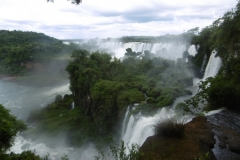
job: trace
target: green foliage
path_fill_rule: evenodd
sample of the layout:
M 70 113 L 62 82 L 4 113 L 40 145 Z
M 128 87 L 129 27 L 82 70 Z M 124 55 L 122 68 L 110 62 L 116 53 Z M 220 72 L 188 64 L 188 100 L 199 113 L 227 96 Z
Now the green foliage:
M 209 60 L 210 54 L 214 49 L 218 52 L 218 55 L 222 58 L 223 62 L 227 61 L 229 57 L 229 55 L 234 55 L 239 53 L 240 45 L 239 39 L 240 35 L 239 26 L 240 28 L 240 22 L 239 24 L 240 16 L 240 4 L 239 0 L 235 8 L 230 11 L 226 12 L 224 15 L 213 22 L 212 25 L 206 27 L 201 30 L 200 33 L 193 38 L 193 44 L 201 46 L 197 48 L 198 54 L 197 53 L 195 57 L 192 57 L 192 62 L 198 67 L 200 71 L 205 54 Z M 203 66 L 204 68 L 207 66 Z
M 123 103 L 127 104 L 125 103 L 132 104 L 137 103 L 143 101 L 144 101 L 144 97 L 143 93 L 139 91 L 135 88 L 131 89 L 125 90 L 121 92 L 120 92 L 119 96 L 117 98 L 117 103 L 120 104 L 125 104 Z
M 147 96 L 154 97 L 155 98 L 161 95 L 161 90 L 163 90 L 159 87 L 153 88 L 152 87 L 148 89 L 146 93 Z M 151 86 L 153 86 L 152 84 Z
M 239 83 L 240 77 L 239 71 L 240 63 L 240 58 L 236 57 L 230 56 L 227 61 L 223 64 L 221 73 L 214 78 L 211 77 L 199 83 L 199 90 L 197 94 L 192 98 L 191 99 L 186 101 L 186 104 L 190 106 L 191 107 L 197 108 L 199 105 L 199 103 L 208 102 L 211 109 L 215 109 L 223 107 L 225 107 L 229 109 L 238 110 L 240 109 L 240 101 L 238 97 L 240 96 L 240 87 Z
M 0 74 L 5 74 L 24 75 L 29 72 L 37 68 L 41 63 L 45 63 L 62 54 L 71 52 L 72 50 L 71 46 L 65 45 L 60 41 L 54 38 L 47 36 L 42 33 L 30 32 L 14 31 L 0 30 Z
M 177 104 L 175 108 L 176 110 L 181 111 L 190 112 L 190 109 L 186 103 L 182 102 L 181 102 Z
M 65 95 L 63 99 L 59 101 L 49 105 L 40 110 L 34 111 L 31 113 L 27 121 L 36 125 L 36 123 L 38 127 L 28 131 L 27 135 L 34 139 L 38 139 L 38 137 L 44 134 L 48 135 L 53 140 L 58 141 L 59 135 L 65 135 L 67 140 L 69 144 L 75 146 L 79 146 L 83 144 L 89 140 L 96 141 L 100 137 L 99 132 L 95 123 L 91 119 L 91 118 L 87 116 L 81 108 L 77 107 L 76 106 L 73 110 L 71 105 L 74 98 L 70 95 Z M 48 144 L 48 140 L 44 143 Z
M 6 109 L 0 104 L 0 153 L 2 153 L 4 152 L 12 146 L 14 139 L 14 138 L 18 132 L 22 131 L 22 130 L 26 129 L 26 125 L 21 121 L 18 120 L 8 112 L 10 111 Z
M 61 157 L 61 160 L 69 160 L 68 156 L 64 154 L 65 155 Z
M 31 151 L 25 151 L 19 154 L 12 153 L 8 154 L 5 152 L 13 145 L 14 139 L 17 133 L 22 131 L 26 129 L 27 127 L 25 123 L 21 121 L 16 119 L 16 117 L 12 116 L 9 112 L 9 110 L 5 109 L 0 103 L 0 159 L 7 160 L 41 160 L 41 158 L 37 155 Z
M 62 98 L 62 95 L 56 95 L 55 98 L 55 102 L 57 102 L 61 100 L 62 100 L 63 96 Z
M 146 103 L 150 104 L 155 103 L 156 103 L 156 100 L 154 98 L 150 97 L 149 97 L 147 98 L 146 99 Z
M 133 52 L 131 48 L 128 48 L 126 49 L 127 53 L 126 51 L 125 56 L 130 56 L 134 57 L 138 56 L 142 54 L 141 52 L 135 53 L 137 52 Z
M 208 102 L 211 109 L 215 109 L 223 107 L 225 107 L 229 109 L 238 110 L 240 109 L 240 102 L 239 98 L 240 94 L 240 87 L 238 83 L 233 79 L 230 80 L 222 75 L 219 75 L 214 78 L 211 77 L 205 80 L 206 81 L 201 81 L 199 85 L 199 91 L 194 97 L 189 100 L 186 101 L 186 104 L 191 107 L 197 108 L 199 105 L 199 103 Z
M 25 151 L 19 154 L 16 154 L 12 152 L 9 154 L 0 154 L 0 159 L 5 160 L 42 160 L 42 158 L 41 158 L 33 152 L 31 151 Z
M 221 17 L 215 21 L 214 21 L 212 25 L 205 28 L 194 38 L 194 43 L 201 46 L 198 49 L 198 53 L 192 60 L 199 68 L 202 62 L 205 55 L 209 58 L 212 50 L 215 49 L 220 57 L 222 58 L 223 64 L 218 75 L 214 78 L 211 77 L 204 81 L 199 83 L 199 90 L 197 94 L 191 99 L 186 101 L 186 104 L 191 108 L 199 109 L 199 104 L 204 102 L 208 102 L 209 108 L 214 109 L 225 107 L 229 109 L 238 110 L 240 109 L 240 102 L 238 97 L 240 96 L 240 88 L 239 84 L 240 76 L 240 64 L 239 51 L 240 43 L 239 41 L 240 33 L 239 29 L 240 25 L 239 21 L 240 19 L 240 2 L 239 0 L 235 8 L 227 12 Z
M 174 60 L 166 60 L 161 58 L 147 59 L 146 58 L 140 59 L 131 56 L 123 60 L 122 62 L 116 58 L 112 60 L 110 54 L 97 52 L 91 53 L 85 50 L 75 50 L 72 54 L 73 61 L 68 66 L 66 69 L 70 76 L 70 90 L 72 91 L 74 100 L 75 106 L 81 108 L 81 111 L 92 121 L 100 135 L 105 135 L 113 131 L 113 126 L 115 126 L 128 105 L 141 102 L 145 100 L 144 94 L 154 99 L 149 99 L 146 101 L 152 106 L 148 108 L 164 107 L 173 104 L 175 98 L 181 95 L 188 94 L 187 92 L 182 92 L 183 88 L 192 84 L 185 82 L 185 79 L 191 79 L 188 72 L 186 72 L 187 65 L 184 61 L 178 60 L 176 64 Z M 132 49 L 128 48 L 126 53 L 132 53 Z M 174 89 L 173 86 L 177 86 Z
M 135 144 L 132 144 L 131 147 L 127 147 L 123 141 L 122 140 L 120 145 L 113 141 L 110 141 L 108 145 L 109 145 L 110 151 L 110 153 L 109 154 L 106 150 L 105 152 L 101 147 L 99 147 L 98 152 L 98 156 L 95 156 L 94 159 L 97 160 L 109 160 L 107 159 L 116 160 L 138 160 L 142 159 L 142 155 L 143 156 L 139 151 L 139 146 Z M 127 155 L 126 151 L 128 148 L 129 153 Z
M 208 152 L 204 154 L 199 157 L 193 159 L 196 160 L 207 160 L 211 158 L 209 154 L 209 152 Z
M 197 27 L 192 30 L 193 31 L 189 30 L 189 32 L 184 33 L 177 35 L 172 35 L 168 34 L 161 36 L 126 36 L 119 38 L 116 39 L 116 41 L 125 42 L 123 43 L 134 42 L 139 42 L 154 43 L 158 43 L 163 42 L 161 43 L 175 42 L 179 43 L 180 42 L 190 42 L 196 32 L 195 32 L 197 29 Z
M 175 99 L 173 95 L 169 94 L 164 94 L 166 95 L 162 95 L 156 100 L 158 100 L 157 107 L 163 107 L 168 106 L 172 104 L 173 104 L 173 103 Z
M 184 137 L 185 125 L 183 121 L 182 122 L 178 122 L 177 120 L 173 118 L 168 118 L 170 119 L 164 119 L 166 120 L 159 119 L 154 126 L 154 130 L 156 135 L 161 136 L 177 138 L 182 138 Z

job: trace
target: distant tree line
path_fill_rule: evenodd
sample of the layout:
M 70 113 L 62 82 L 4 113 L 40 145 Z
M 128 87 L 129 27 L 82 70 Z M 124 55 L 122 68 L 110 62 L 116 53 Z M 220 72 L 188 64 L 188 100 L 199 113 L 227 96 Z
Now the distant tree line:
M 191 31 L 191 30 L 184 33 L 178 35 L 174 35 L 168 34 L 161 36 L 125 36 L 118 38 L 109 38 L 101 40 L 104 41 L 114 41 L 126 43 L 130 42 L 134 42 L 151 43 L 166 43 L 171 42 L 184 43 L 188 42 L 187 43 L 191 42 L 192 38 L 195 36 L 196 32 L 195 30 Z
M 30 32 L 16 31 L 0 30 L 0 74 L 13 74 L 15 75 L 24 74 L 32 69 L 35 63 L 44 63 L 55 57 L 60 55 L 64 53 L 71 53 L 73 49 L 77 49 L 74 44 L 68 45 L 63 44 L 62 41 L 56 39 L 45 35 L 42 33 Z

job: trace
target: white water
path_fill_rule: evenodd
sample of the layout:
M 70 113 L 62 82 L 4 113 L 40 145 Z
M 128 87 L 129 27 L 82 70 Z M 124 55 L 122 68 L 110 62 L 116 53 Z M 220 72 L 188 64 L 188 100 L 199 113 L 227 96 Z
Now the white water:
M 59 94 L 69 93 L 68 84 L 63 85 L 55 88 L 43 88 L 39 89 L 28 87 L 20 86 L 16 84 L 3 81 L 0 81 L 0 103 L 7 107 L 16 116 L 21 119 L 25 120 L 29 113 L 31 109 L 40 108 L 53 101 L 56 95 Z M 176 116 L 178 120 L 185 119 L 187 123 L 187 121 L 191 120 L 191 115 L 182 116 L 174 111 L 174 108 L 165 107 L 160 110 L 153 116 L 142 116 L 141 113 L 134 116 L 130 114 L 130 110 L 128 109 L 124 118 L 123 124 L 122 135 L 122 140 L 129 146 L 132 144 L 142 145 L 146 138 L 154 134 L 153 127 L 156 121 L 160 118 L 164 119 L 169 117 Z M 64 144 L 59 145 L 59 147 L 52 148 L 47 146 L 41 142 L 34 142 L 30 140 L 26 139 L 19 135 L 15 140 L 15 144 L 10 150 L 16 153 L 19 153 L 27 149 L 35 150 L 38 155 L 44 156 L 49 153 L 52 159 L 59 159 L 59 157 L 63 156 L 63 153 L 69 155 L 69 159 L 92 159 L 93 155 L 96 155 L 97 153 L 96 149 L 91 145 L 79 149 L 66 147 Z M 219 69 L 211 69 L 211 67 L 220 68 L 221 64 L 218 59 L 214 55 L 217 53 L 213 53 L 208 63 L 209 69 L 206 69 L 205 78 L 209 76 L 215 76 Z M 146 44 L 140 45 L 132 44 L 132 47 L 140 50 L 139 48 L 147 48 L 150 50 L 156 50 L 157 46 L 150 44 L 144 43 Z M 176 99 L 173 105 L 174 106 L 178 103 L 189 98 L 190 96 L 180 97 Z M 196 93 L 197 88 L 196 85 L 199 81 L 199 79 L 194 79 L 194 85 L 195 86 L 188 88 Z M 183 46 L 179 46 L 176 48 L 184 48 Z M 170 47 L 170 44 L 166 45 Z M 74 108 L 74 105 L 71 106 Z M 125 49 L 123 53 L 125 53 Z
M 222 64 L 221 58 L 220 57 L 216 57 L 217 52 L 214 50 L 213 50 L 209 59 L 209 61 L 207 67 L 206 67 L 203 80 L 205 80 L 209 77 L 214 77 L 218 72 Z
M 195 45 L 191 45 L 188 50 L 188 53 L 193 56 L 195 56 L 197 54 L 196 47 Z
M 102 42 L 98 44 L 102 50 L 103 49 L 104 49 L 115 53 L 115 57 L 118 58 L 122 58 L 126 52 L 126 51 L 127 48 L 131 48 L 133 52 L 141 52 L 143 55 L 144 51 L 148 50 L 152 53 L 157 54 L 157 52 L 160 52 L 160 56 L 164 58 L 173 59 L 182 58 L 182 56 L 183 52 L 187 50 L 186 45 L 186 44 L 172 42 L 168 43 L 151 43 L 133 42 L 126 43 L 118 42 Z M 166 50 L 166 52 L 162 51 L 165 50 Z
M 50 103 L 54 101 L 56 95 L 60 94 L 62 95 L 70 93 L 69 88 L 69 84 L 65 84 L 55 87 L 49 87 L 37 88 L 19 85 L 18 84 L 0 80 L 0 104 L 1 104 L 11 111 L 11 113 L 17 117 L 17 118 L 25 121 L 31 111 L 35 109 L 39 109 Z M 26 150 L 31 150 L 35 152 L 42 157 L 44 157 L 49 154 L 52 160 L 59 160 L 64 154 L 68 155 L 69 159 L 72 160 L 78 159 L 83 160 L 88 159 L 92 159 L 94 155 L 97 155 L 97 151 L 92 143 L 81 148 L 76 148 L 66 147 L 64 136 L 59 137 L 57 143 L 53 140 L 43 136 L 38 138 L 37 140 L 32 140 L 25 138 L 21 135 L 17 135 L 14 142 L 14 146 L 8 152 L 20 153 Z M 44 142 L 52 142 L 52 146 L 47 146 Z M 72 108 L 74 108 L 74 104 L 72 104 Z
M 186 96 L 177 98 L 172 106 L 173 107 L 165 107 L 160 110 L 153 116 L 149 116 L 149 117 L 141 115 L 141 113 L 137 114 L 136 116 L 132 115 L 129 114 L 129 108 L 127 111 L 124 120 L 123 127 L 122 127 L 124 132 L 123 133 L 121 138 L 129 147 L 133 144 L 137 144 L 140 146 L 143 144 L 147 137 L 154 135 L 154 132 L 153 127 L 156 122 L 159 118 L 164 119 L 172 117 L 176 117 L 175 118 L 180 121 L 183 120 L 187 123 L 194 117 L 191 115 L 185 115 L 183 116 L 181 112 L 179 113 L 174 110 L 174 108 L 178 103 L 188 99 L 195 95 L 196 94 L 198 90 L 198 86 L 197 85 L 200 81 L 201 80 L 197 78 L 193 78 L 193 86 L 186 88 L 187 89 L 191 91 L 192 91 L 193 95 L 191 96 Z M 217 52 L 213 51 L 209 60 L 204 76 L 203 80 L 211 76 L 212 77 L 216 76 L 221 66 L 222 65 L 221 60 L 219 57 L 215 57 L 216 53 Z M 214 114 L 219 112 L 222 110 L 217 110 L 209 113 L 207 114 Z M 130 115 L 130 117 L 127 123 L 126 122 L 127 117 L 129 117 Z M 193 50 L 192 53 L 193 55 Z
M 189 122 L 193 117 L 194 116 L 188 115 L 183 116 L 182 113 L 179 113 L 175 112 L 174 108 L 168 107 L 162 107 L 164 108 L 158 110 L 155 115 L 151 116 L 144 116 L 140 113 L 139 113 L 135 115 L 130 115 L 129 108 L 128 108 L 126 112 L 122 129 L 123 130 L 121 138 L 129 148 L 132 144 L 136 144 L 140 146 L 143 144 L 147 137 L 154 135 L 154 130 L 153 126 L 155 125 L 157 121 L 161 119 L 162 120 L 169 118 L 174 117 L 179 121 Z M 183 96 L 185 97 L 181 97 L 177 98 L 172 106 L 174 106 L 180 102 L 181 102 L 190 98 L 190 96 Z M 126 122 L 127 118 L 128 119 L 128 120 L 127 124 Z M 128 118 L 125 117 L 129 117 L 129 120 Z
M 15 140 L 14 145 L 10 150 L 9 152 L 20 153 L 24 151 L 24 150 L 28 150 L 35 151 L 36 154 L 42 157 L 49 155 L 49 160 L 59 160 L 65 155 L 67 155 L 70 160 L 89 160 L 94 159 L 92 158 L 98 154 L 98 153 L 94 145 L 92 144 L 85 145 L 84 147 L 79 148 L 67 147 L 65 144 L 64 139 L 61 139 L 59 138 L 58 144 L 53 145 L 55 146 L 48 146 L 43 142 L 41 140 L 37 141 L 33 141 L 29 139 L 27 139 L 20 135 L 18 135 Z M 51 141 L 51 138 L 50 140 L 47 141 Z
M 140 113 L 136 115 L 131 115 L 127 124 L 128 125 L 123 126 L 123 128 L 125 131 L 122 136 L 122 140 L 129 146 L 131 146 L 131 144 L 137 144 L 141 145 L 149 135 L 154 135 L 153 126 L 159 118 L 164 119 L 168 118 L 172 116 L 171 109 L 170 111 L 166 108 L 164 108 L 160 110 L 153 116 L 145 117 L 147 116 L 142 116 L 141 113 Z
M 28 87 L 5 81 L 0 81 L 0 104 L 1 104 L 10 110 L 12 114 L 16 116 L 16 117 L 25 121 L 28 116 L 29 112 L 34 109 L 39 109 L 50 103 L 54 101 L 56 95 L 59 94 L 63 95 L 64 94 L 69 94 L 70 92 L 69 88 L 69 84 L 64 84 L 57 87 L 46 87 L 40 88 Z

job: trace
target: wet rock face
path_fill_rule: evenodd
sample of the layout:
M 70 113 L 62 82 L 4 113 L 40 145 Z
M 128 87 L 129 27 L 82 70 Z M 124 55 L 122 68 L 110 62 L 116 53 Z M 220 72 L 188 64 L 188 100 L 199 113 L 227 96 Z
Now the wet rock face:
M 213 149 L 213 151 L 215 155 L 218 160 L 232 159 L 234 160 L 236 159 L 240 159 L 240 113 L 237 113 L 226 110 L 221 111 L 221 112 L 207 117 L 208 122 L 212 125 L 213 131 L 215 135 L 216 143 Z
M 200 116 L 195 118 L 190 122 L 186 124 L 186 126 L 184 134 L 184 138 L 172 138 L 160 136 L 154 136 L 148 137 L 140 149 L 140 153 L 144 155 L 143 159 L 149 159 L 154 160 L 163 159 L 172 160 L 181 159 L 188 160 L 198 158 L 203 159 L 207 154 L 209 159 L 226 160 L 240 160 L 240 113 L 233 112 L 226 110 L 224 110 L 219 113 L 212 115 L 204 117 Z
M 143 159 L 159 160 L 160 159 L 173 160 L 180 159 L 189 160 L 187 159 L 192 160 L 195 158 L 199 158 L 203 157 L 207 155 L 211 160 L 215 159 L 214 155 L 211 149 L 213 148 L 215 143 L 214 136 L 213 132 L 211 131 L 212 127 L 207 121 L 207 118 L 205 117 L 200 116 L 195 118 L 190 122 L 186 124 L 186 126 L 183 138 L 172 138 L 161 136 L 152 136 L 148 138 L 147 139 L 142 146 L 141 145 L 140 152 L 144 155 Z
M 207 117 L 208 122 L 217 126 L 224 126 L 239 133 L 240 133 L 240 113 L 234 112 L 228 110 L 224 110 L 220 112 L 219 113 L 208 116 Z

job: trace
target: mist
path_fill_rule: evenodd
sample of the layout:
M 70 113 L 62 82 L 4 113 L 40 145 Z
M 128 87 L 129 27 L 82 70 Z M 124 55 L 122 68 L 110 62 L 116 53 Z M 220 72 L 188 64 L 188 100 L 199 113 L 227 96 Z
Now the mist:
M 53 59 L 45 61 L 35 66 L 29 74 L 27 78 L 23 77 L 22 81 L 0 81 L 0 88 L 2 88 L 0 92 L 1 97 L 0 102 L 9 109 L 13 115 L 22 120 L 26 121 L 30 113 L 43 108 L 54 101 L 56 96 L 59 95 L 71 94 L 69 87 L 68 75 L 65 70 L 66 67 L 71 60 L 70 55 L 72 54 L 67 54 L 58 56 Z M 98 154 L 98 151 L 92 142 L 85 143 L 82 147 L 77 148 L 73 147 L 69 147 L 69 143 L 65 132 L 61 132 L 55 137 L 39 133 L 36 135 L 31 129 L 38 126 L 29 126 L 28 130 L 18 135 L 15 141 L 15 145 L 9 150 L 16 153 L 20 153 L 25 150 L 33 150 L 42 157 L 49 155 L 50 159 L 58 159 L 66 155 L 71 159 L 91 159 Z M 160 57 L 166 59 L 170 59 L 174 65 L 178 58 L 182 58 L 183 52 L 187 50 L 190 45 L 187 43 L 174 42 L 156 43 L 132 42 L 128 42 L 126 43 L 117 41 L 103 42 L 98 39 L 86 43 L 88 44 L 76 44 L 82 49 L 86 49 L 90 51 L 98 51 L 110 53 L 112 56 L 123 60 L 126 52 L 127 48 L 131 47 L 133 52 L 141 52 L 143 56 L 145 50 L 149 51 L 153 56 L 149 58 Z M 142 138 L 139 144 L 136 135 L 134 140 L 130 140 L 130 137 L 119 137 L 116 139 L 124 139 L 128 145 L 135 143 L 141 145 L 147 137 L 153 134 L 150 129 L 146 132 L 142 131 L 145 138 Z M 169 72 L 173 66 L 169 66 L 170 68 L 165 70 L 164 76 L 169 79 Z M 144 128 L 147 129 L 151 128 L 152 122 Z M 164 51 L 163 55 L 158 51 Z M 190 72 L 186 74 L 191 76 Z M 141 55 L 137 58 L 141 59 Z M 133 131 L 133 133 L 137 133 L 137 131 Z

